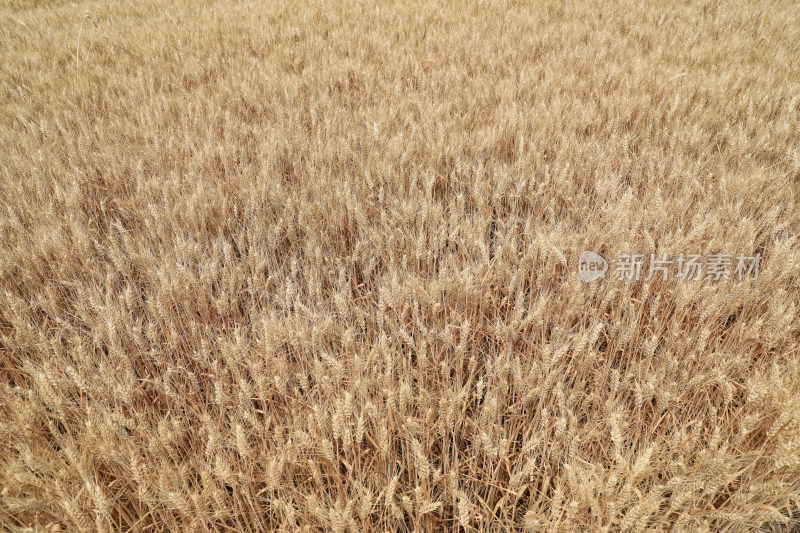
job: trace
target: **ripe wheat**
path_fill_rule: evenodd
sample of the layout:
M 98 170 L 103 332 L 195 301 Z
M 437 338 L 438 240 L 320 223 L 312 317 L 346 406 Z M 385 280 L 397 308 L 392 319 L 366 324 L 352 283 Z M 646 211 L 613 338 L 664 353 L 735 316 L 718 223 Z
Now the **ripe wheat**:
M 662 5 L 624 0 L 586 3 L 543 0 L 275 2 L 75 2 L 12 0 L 0 8 L 0 525 L 11 531 L 568 531 L 753 531 L 800 494 L 800 76 L 800 3 L 686 0 Z M 579 281 L 575 263 L 582 249 L 600 253 L 709 254 L 722 250 L 764 257 L 755 282 Z

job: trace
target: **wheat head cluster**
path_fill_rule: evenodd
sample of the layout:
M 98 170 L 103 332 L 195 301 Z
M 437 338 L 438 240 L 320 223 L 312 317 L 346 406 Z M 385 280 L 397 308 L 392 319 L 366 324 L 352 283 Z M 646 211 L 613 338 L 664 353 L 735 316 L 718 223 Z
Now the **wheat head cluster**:
M 752 531 L 778 521 L 800 492 L 800 6 L 792 1 L 692 0 L 675 2 L 507 0 L 180 1 L 8 1 L 0 9 L 0 529 L 9 531 L 476 532 Z M 580 281 L 576 262 L 583 249 L 611 258 L 621 253 L 762 255 L 758 279 Z

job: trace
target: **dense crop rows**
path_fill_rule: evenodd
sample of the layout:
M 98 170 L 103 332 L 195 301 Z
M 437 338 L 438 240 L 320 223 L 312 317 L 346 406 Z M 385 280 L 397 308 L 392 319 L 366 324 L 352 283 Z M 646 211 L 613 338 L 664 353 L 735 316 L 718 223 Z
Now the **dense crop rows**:
M 0 528 L 16 531 L 453 531 L 752 531 L 800 492 L 800 76 L 800 4 L 686 0 L 662 5 L 631 1 L 179 2 L 12 2 L 0 8 Z M 604 254 L 762 254 L 759 279 L 603 281 L 582 283 L 576 262 L 583 249 Z

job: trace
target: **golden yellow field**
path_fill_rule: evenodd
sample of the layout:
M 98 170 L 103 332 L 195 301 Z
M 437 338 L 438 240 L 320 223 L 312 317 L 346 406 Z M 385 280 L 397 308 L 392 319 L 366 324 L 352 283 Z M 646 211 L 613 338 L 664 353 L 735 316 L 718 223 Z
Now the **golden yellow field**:
M 800 491 L 800 4 L 793 1 L 396 1 L 4 1 L 0 15 L 0 531 L 480 532 L 755 531 L 762 525 L 775 532 Z M 677 279 L 674 269 L 645 279 L 651 256 L 732 254 L 728 279 Z M 641 280 L 612 278 L 582 282 L 578 258 L 590 250 L 610 261 L 622 254 L 644 255 Z M 738 255 L 761 258 L 759 276 L 736 277 Z

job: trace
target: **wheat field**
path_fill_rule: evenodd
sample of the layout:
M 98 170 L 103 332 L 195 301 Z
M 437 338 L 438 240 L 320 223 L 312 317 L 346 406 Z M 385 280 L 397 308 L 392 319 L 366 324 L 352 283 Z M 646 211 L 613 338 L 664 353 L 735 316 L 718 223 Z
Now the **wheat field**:
M 790 1 L 567 2 L 543 0 L 390 1 L 4 1 L 0 11 L 0 527 L 8 531 L 464 532 L 788 531 L 786 514 L 800 493 L 800 6 Z M 758 277 L 682 280 L 671 275 L 583 282 L 577 274 L 584 249 L 605 257 L 728 253 L 762 258 Z

